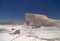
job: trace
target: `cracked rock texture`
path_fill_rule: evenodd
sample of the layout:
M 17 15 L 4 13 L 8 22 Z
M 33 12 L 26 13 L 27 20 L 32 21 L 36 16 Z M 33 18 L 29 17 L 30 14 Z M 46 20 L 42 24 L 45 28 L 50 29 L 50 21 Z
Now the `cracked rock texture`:
M 27 24 L 27 25 L 31 25 L 36 27 L 40 27 L 41 25 L 46 26 L 55 26 L 56 25 L 54 21 L 53 23 L 54 19 L 51 19 L 44 15 L 40 14 L 38 14 L 26 13 L 25 16 L 25 20 Z

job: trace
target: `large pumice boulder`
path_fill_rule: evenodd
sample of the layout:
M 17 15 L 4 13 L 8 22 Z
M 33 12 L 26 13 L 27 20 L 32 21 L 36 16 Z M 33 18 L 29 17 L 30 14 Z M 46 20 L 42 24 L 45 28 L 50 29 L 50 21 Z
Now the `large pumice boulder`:
M 40 14 L 38 14 L 26 13 L 25 16 L 25 20 L 27 24 L 27 25 L 31 25 L 37 27 L 35 28 L 42 26 L 40 25 L 47 26 L 54 26 L 55 24 L 55 23 L 51 21 L 54 19 L 51 19 L 44 15 Z

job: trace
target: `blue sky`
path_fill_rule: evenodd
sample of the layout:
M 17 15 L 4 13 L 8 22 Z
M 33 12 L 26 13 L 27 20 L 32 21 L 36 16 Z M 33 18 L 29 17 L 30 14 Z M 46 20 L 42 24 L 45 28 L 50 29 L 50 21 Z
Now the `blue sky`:
M 0 21 L 24 21 L 24 17 L 25 13 L 40 13 L 46 15 L 51 18 L 58 19 L 60 19 L 60 0 L 0 0 Z

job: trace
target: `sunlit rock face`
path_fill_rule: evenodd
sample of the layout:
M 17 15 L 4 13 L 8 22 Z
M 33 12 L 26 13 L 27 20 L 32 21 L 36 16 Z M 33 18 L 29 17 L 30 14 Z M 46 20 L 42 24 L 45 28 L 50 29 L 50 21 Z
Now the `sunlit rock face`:
M 44 15 L 40 14 L 36 14 L 26 13 L 25 18 L 25 22 L 26 20 L 27 25 L 34 25 L 36 27 L 40 27 L 41 25 L 46 26 L 55 26 L 56 24 L 54 21 L 56 20 L 52 19 L 51 19 Z

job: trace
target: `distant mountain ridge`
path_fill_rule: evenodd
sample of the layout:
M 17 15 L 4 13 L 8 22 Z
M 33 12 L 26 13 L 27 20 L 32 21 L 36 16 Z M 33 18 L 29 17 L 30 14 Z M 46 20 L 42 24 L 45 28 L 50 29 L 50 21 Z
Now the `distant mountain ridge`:
M 0 25 L 12 25 L 19 24 L 23 24 L 23 22 L 0 22 Z

